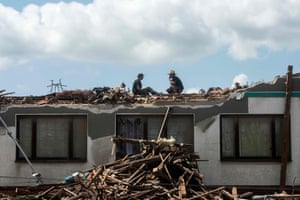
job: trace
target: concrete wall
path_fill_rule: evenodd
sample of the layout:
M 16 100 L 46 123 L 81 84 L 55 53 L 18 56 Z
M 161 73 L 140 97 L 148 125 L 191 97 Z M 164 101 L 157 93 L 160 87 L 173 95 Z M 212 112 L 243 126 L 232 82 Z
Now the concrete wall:
M 280 162 L 220 162 L 220 113 L 232 113 L 269 114 L 283 114 L 285 102 L 284 98 L 242 98 L 238 100 L 233 97 L 227 101 L 212 105 L 172 105 L 172 113 L 179 114 L 192 114 L 194 117 L 194 149 L 200 156 L 199 168 L 204 176 L 204 183 L 208 185 L 279 185 L 280 175 Z M 14 137 L 16 133 L 15 118 L 16 114 L 69 114 L 73 113 L 86 114 L 88 117 L 88 139 L 87 162 L 51 162 L 47 163 L 35 162 L 33 164 L 34 168 L 41 174 L 45 183 L 53 183 L 62 182 L 65 177 L 79 170 L 89 169 L 96 165 L 102 164 L 114 160 L 114 156 L 111 153 L 113 144 L 110 138 L 115 135 L 115 114 L 128 114 L 132 113 L 139 114 L 164 114 L 166 110 L 166 105 L 119 106 L 105 105 L 50 105 L 46 106 L 30 105 L 16 105 L 5 108 L 1 107 L 1 115 L 7 123 Z M 31 177 L 31 167 L 25 162 L 15 162 L 16 154 L 16 147 L 12 140 L 6 135 L 6 131 L 0 128 L 0 174 L 0 186 L 35 184 L 36 179 Z M 300 153 L 299 149 L 300 139 L 300 127 L 297 119 L 300 119 L 300 98 L 294 97 L 291 102 L 291 115 L 293 120 L 291 124 L 291 132 L 292 162 L 289 162 L 287 170 L 287 184 L 300 184 L 300 179 L 294 179 L 300 176 Z
M 203 129 L 208 123 L 208 119 L 198 122 L 195 126 L 195 151 L 199 153 L 201 161 L 199 163 L 200 170 L 204 175 L 204 182 L 208 185 L 280 185 L 280 174 L 281 166 L 280 162 L 236 162 L 220 161 L 220 123 L 219 114 L 210 118 L 211 122 L 209 128 Z M 292 98 L 291 105 L 291 143 L 292 161 L 288 163 L 287 170 L 287 178 L 286 185 L 300 185 L 300 153 L 299 149 L 300 139 L 300 128 L 299 124 L 300 114 L 300 98 Z M 285 102 L 285 98 L 280 98 L 277 97 L 273 98 L 248 98 L 249 112 L 251 114 L 280 114 L 284 113 Z
M 66 176 L 68 176 L 77 171 L 89 169 L 96 165 L 106 163 L 111 161 L 115 159 L 111 154 L 112 147 L 111 136 L 107 136 L 102 138 L 98 138 L 93 140 L 88 136 L 88 147 L 87 156 L 88 154 L 87 162 L 49 162 L 45 163 L 39 162 L 32 162 L 34 169 L 42 175 L 42 179 L 44 183 L 56 183 L 63 182 Z M 30 165 L 25 162 L 15 162 L 16 146 L 12 139 L 7 135 L 0 135 L 0 145 L 1 149 L 0 154 L 0 186 L 25 185 L 34 185 L 37 179 L 31 176 L 32 171 Z M 14 138 L 15 136 L 15 127 L 8 127 L 12 132 Z
M 48 106 L 25 105 L 21 106 L 13 106 L 2 111 L 1 115 L 4 119 L 13 137 L 16 138 L 15 114 L 69 114 L 74 113 L 87 114 L 88 118 L 87 162 L 46 162 L 32 162 L 34 169 L 42 175 L 42 179 L 44 183 L 58 183 L 63 182 L 66 177 L 77 171 L 89 169 L 96 165 L 102 164 L 114 160 L 115 156 L 111 154 L 113 144 L 111 139 L 115 131 L 114 112 L 110 109 L 106 110 L 88 106 L 66 107 L 65 105 L 61 106 Z M 7 134 L 5 129 L 1 127 L 0 132 L 0 186 L 31 185 L 35 185 L 37 179 L 31 176 L 32 170 L 30 166 L 27 162 L 16 162 L 16 146 L 12 139 Z M 102 111 L 105 114 L 101 114 Z
M 46 105 L 42 106 L 36 105 L 12 105 L 5 108 L 2 106 L 0 114 L 8 125 L 13 137 L 16 137 L 16 115 L 29 114 L 82 114 L 87 115 L 88 123 L 87 158 L 87 162 L 49 162 L 45 163 L 34 161 L 33 165 L 36 171 L 42 175 L 44 183 L 53 183 L 62 182 L 66 177 L 79 170 L 89 169 L 96 165 L 102 164 L 114 160 L 115 156 L 111 154 L 113 145 L 111 139 L 115 134 L 115 118 L 116 114 L 157 114 L 164 115 L 168 106 L 162 105 L 158 106 L 154 105 L 126 106 L 121 105 L 117 106 L 107 105 Z M 16 146 L 3 129 L 0 129 L 1 136 L 0 137 L 0 186 L 34 184 L 36 179 L 31 177 L 31 167 L 25 162 L 15 161 L 16 157 Z M 186 106 L 180 105 L 172 106 L 172 114 L 189 114 L 193 115 L 196 123 L 201 120 L 208 118 L 218 112 L 223 107 L 228 107 L 228 111 L 232 109 L 231 103 L 226 102 L 226 106 L 222 103 L 217 105 L 193 106 Z M 236 110 L 246 110 L 241 107 L 235 105 Z
M 300 98 L 292 98 L 291 105 L 291 119 L 292 117 L 291 124 L 291 142 L 292 162 L 289 163 L 287 167 L 287 181 L 289 184 L 293 185 L 295 180 L 295 184 L 299 185 L 300 183 L 300 148 Z

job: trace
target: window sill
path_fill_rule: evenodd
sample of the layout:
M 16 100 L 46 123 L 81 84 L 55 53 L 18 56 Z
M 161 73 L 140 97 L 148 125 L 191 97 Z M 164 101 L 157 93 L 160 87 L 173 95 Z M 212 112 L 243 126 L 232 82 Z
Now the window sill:
M 29 160 L 33 163 L 84 163 L 88 161 L 86 159 L 78 160 L 64 160 L 56 159 L 50 160 L 44 159 L 41 159 L 37 160 Z M 18 159 L 14 161 L 17 163 L 26 163 L 26 162 L 25 158 L 24 160 L 22 159 Z

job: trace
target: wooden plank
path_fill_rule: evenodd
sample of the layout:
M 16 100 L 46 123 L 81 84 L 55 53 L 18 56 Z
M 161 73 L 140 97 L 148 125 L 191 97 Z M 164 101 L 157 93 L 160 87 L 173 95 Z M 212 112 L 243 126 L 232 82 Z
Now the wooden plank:
M 164 129 L 167 118 L 170 110 L 170 108 L 168 105 L 167 110 L 164 117 L 160 130 L 157 137 L 157 142 L 161 137 L 161 135 Z
M 225 190 L 223 190 L 220 192 L 228 198 L 233 199 L 234 198 L 232 194 Z
M 238 188 L 234 187 L 232 189 L 232 195 L 234 200 L 238 200 L 238 196 L 237 189 Z
M 184 176 L 180 176 L 178 182 L 179 180 L 179 187 L 178 191 L 179 189 L 179 194 L 180 198 L 182 198 L 186 197 L 187 193 L 185 181 L 183 177 Z
M 291 100 L 292 80 L 292 70 L 293 66 L 289 65 L 288 67 L 288 71 L 286 77 L 286 96 L 285 111 L 283 125 L 284 131 L 282 143 L 281 160 L 280 182 L 280 189 L 283 190 L 286 184 L 286 171 L 288 158 L 289 152 L 289 148 L 290 128 L 290 108 Z
M 191 200 L 196 199 L 207 196 L 208 195 L 215 192 L 221 191 L 225 189 L 225 187 L 220 187 L 206 192 L 204 192 L 199 195 L 194 196 L 188 199 Z

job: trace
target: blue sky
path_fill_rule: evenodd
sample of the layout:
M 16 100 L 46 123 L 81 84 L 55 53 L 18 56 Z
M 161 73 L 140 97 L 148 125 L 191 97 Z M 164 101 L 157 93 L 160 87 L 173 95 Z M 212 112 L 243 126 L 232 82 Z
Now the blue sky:
M 206 90 L 210 87 L 231 87 L 236 80 L 242 84 L 250 84 L 263 81 L 270 82 L 278 75 L 286 75 L 288 65 L 294 65 L 293 73 L 299 72 L 300 34 L 300 1 L 286 0 L 164 0 L 143 1 L 137 0 L 79 0 L 75 1 L 43 0 L 0 0 L 0 62 L 1 84 L 0 88 L 19 96 L 30 95 L 43 95 L 49 93 L 50 79 L 57 83 L 61 78 L 66 90 L 87 89 L 104 86 L 115 87 L 124 81 L 129 89 L 138 73 L 144 73 L 143 87 L 150 86 L 162 93 L 168 86 L 168 72 L 173 68 L 184 83 L 186 93 L 195 92 L 202 88 Z

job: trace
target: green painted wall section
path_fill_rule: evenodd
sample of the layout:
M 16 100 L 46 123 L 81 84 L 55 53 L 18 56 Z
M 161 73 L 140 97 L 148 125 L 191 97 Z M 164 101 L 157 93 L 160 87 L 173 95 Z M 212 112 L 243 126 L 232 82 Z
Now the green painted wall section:
M 285 97 L 286 95 L 286 93 L 281 91 L 277 91 L 279 92 L 245 92 L 244 96 L 247 97 Z M 291 95 L 291 97 L 300 97 L 300 92 L 292 92 Z

